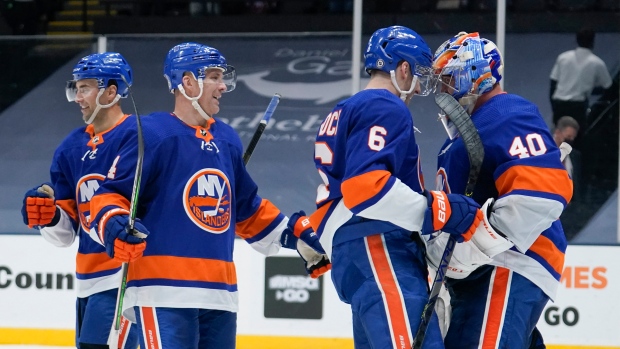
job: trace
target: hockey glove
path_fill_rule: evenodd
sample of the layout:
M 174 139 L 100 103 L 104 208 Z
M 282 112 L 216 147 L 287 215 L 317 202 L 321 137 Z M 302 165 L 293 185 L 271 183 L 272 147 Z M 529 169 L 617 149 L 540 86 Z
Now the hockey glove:
M 60 221 L 60 209 L 55 205 L 54 190 L 52 187 L 51 183 L 45 183 L 27 191 L 23 200 L 22 213 L 24 223 L 31 228 L 40 229 L 49 226 L 54 226 Z
M 123 214 L 121 215 L 115 215 L 109 218 L 105 225 L 104 232 L 105 246 L 107 254 L 112 258 L 123 263 L 127 263 L 135 260 L 141 257 L 146 246 L 145 238 L 149 235 L 149 232 L 139 219 L 135 219 L 134 230 L 134 234 L 129 234 L 128 229 L 129 215 Z
M 483 219 L 483 215 L 479 208 L 480 206 L 472 199 L 466 196 L 457 194 L 448 194 L 442 191 L 425 191 L 428 202 L 428 207 L 425 213 L 422 231 L 423 234 L 430 234 L 436 231 L 440 230 L 457 236 L 457 242 L 469 241 Z
M 307 273 L 313 278 L 317 278 L 331 269 L 331 263 L 320 243 L 318 238 L 310 225 L 310 221 L 303 210 L 298 213 L 294 213 L 290 218 L 287 227 L 282 234 L 280 241 L 283 247 L 297 250 L 304 261 Z

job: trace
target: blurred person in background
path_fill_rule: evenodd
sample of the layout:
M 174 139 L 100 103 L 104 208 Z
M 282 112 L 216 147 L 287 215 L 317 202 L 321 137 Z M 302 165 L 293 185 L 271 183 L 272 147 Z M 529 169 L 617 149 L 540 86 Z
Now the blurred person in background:
M 592 52 L 594 47 L 595 33 L 590 29 L 584 28 L 576 32 L 577 48 L 560 54 L 557 58 L 550 75 L 550 99 L 553 112 L 553 120 L 554 126 L 562 116 L 571 116 L 581 125 L 582 129 L 588 127 L 587 113 L 589 106 L 589 98 L 594 88 L 601 87 L 607 90 L 612 84 L 612 80 L 604 62 Z M 576 140 L 581 141 L 582 132 Z
M 571 145 L 577 136 L 580 128 L 579 124 L 576 119 L 570 116 L 564 116 L 557 120 L 553 135 L 554 140 L 556 144 L 563 152 L 563 163 L 570 176 L 573 176 L 574 167 L 570 157 L 574 155 Z
M 553 133 L 553 137 L 556 144 L 559 147 L 562 154 L 562 162 L 573 182 L 573 198 L 570 203 L 579 202 L 581 199 L 582 181 L 582 170 L 581 153 L 578 149 L 573 149 L 572 146 L 580 130 L 580 126 L 576 119 L 570 116 L 562 116 L 557 122 Z

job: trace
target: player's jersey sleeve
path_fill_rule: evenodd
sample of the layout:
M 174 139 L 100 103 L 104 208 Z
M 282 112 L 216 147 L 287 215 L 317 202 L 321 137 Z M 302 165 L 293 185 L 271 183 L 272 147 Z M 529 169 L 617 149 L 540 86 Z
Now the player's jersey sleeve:
M 362 111 L 358 109 L 349 120 L 350 127 L 347 137 L 345 159 L 336 159 L 336 161 L 346 161 L 346 169 L 341 188 L 344 204 L 352 213 L 365 218 L 386 221 L 411 231 L 420 231 L 427 202 L 425 196 L 414 191 L 395 175 L 404 171 L 402 167 L 411 151 L 417 152 L 417 145 L 412 150 L 413 130 L 411 115 L 405 105 L 398 101 L 384 100 L 385 103 L 371 107 L 365 106 L 366 110 Z
M 521 252 L 527 251 L 543 232 L 558 220 L 563 210 L 572 197 L 572 182 L 560 159 L 560 152 L 548 131 L 539 125 L 525 118 L 505 125 L 506 128 L 502 134 L 510 136 L 494 138 L 492 142 L 485 144 L 485 151 L 492 153 L 492 159 L 499 160 L 499 165 L 492 174 L 498 194 L 490 220 L 491 224 L 509 237 L 509 238 Z
M 91 200 L 91 216 L 95 218 L 91 220 L 91 237 L 96 236 L 96 241 L 104 245 L 103 233 L 107 222 L 112 216 L 120 214 L 129 214 L 130 204 L 134 183 L 138 153 L 138 140 L 137 131 L 134 126 L 132 130 L 123 135 L 118 155 L 114 160 L 103 182 Z M 159 161 L 152 156 L 158 152 L 156 148 L 160 146 L 152 132 L 149 131 L 147 122 L 143 121 L 144 151 L 139 197 L 139 203 L 148 201 L 151 191 L 157 189 L 146 190 L 152 180 L 152 174 L 158 173 L 157 168 L 163 161 Z M 138 216 L 140 216 L 142 206 L 138 205 Z
M 257 251 L 265 255 L 272 255 L 277 253 L 281 247 L 280 242 L 280 237 L 286 226 L 288 220 L 273 203 L 267 200 L 262 198 L 257 194 L 258 188 L 248 173 L 242 160 L 242 146 L 238 137 L 235 137 L 233 146 L 234 150 L 233 155 L 235 163 L 236 180 L 235 191 L 237 218 L 235 229 L 236 235 L 242 238 L 247 242 Z
M 60 208 L 61 212 L 61 216 L 60 220 L 55 226 L 42 228 L 40 232 L 44 239 L 54 245 L 60 247 L 66 247 L 71 245 L 74 241 L 79 228 L 76 202 L 74 196 L 75 191 L 71 183 L 66 174 L 70 172 L 64 156 L 64 141 L 55 152 L 50 170 L 50 176 L 52 185 L 54 189 L 54 194 L 56 201 L 56 206 Z

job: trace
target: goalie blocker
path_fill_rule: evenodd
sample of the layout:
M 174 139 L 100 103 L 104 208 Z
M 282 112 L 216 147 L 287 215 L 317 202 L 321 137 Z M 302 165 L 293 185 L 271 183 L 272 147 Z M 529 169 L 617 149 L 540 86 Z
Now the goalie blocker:
M 511 248 L 514 244 L 493 228 L 489 221 L 492 210 L 494 199 L 490 198 L 485 202 L 481 208 L 484 217 L 482 223 L 478 226 L 470 240 L 456 245 L 455 249 L 446 274 L 447 277 L 457 279 L 463 279 L 480 266 L 490 263 L 494 256 Z M 434 269 L 438 268 L 444 251 L 446 247 L 449 235 L 443 233 L 428 242 L 427 251 L 427 261 Z

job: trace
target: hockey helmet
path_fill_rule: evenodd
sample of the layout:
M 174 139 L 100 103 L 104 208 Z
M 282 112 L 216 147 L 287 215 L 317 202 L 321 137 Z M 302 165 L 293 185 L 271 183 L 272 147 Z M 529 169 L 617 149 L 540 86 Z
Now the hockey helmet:
M 236 72 L 234 67 L 227 64 L 225 57 L 216 49 L 209 46 L 191 42 L 187 42 L 174 46 L 167 54 L 164 64 L 164 76 L 168 83 L 168 88 L 171 93 L 182 84 L 182 80 L 184 72 L 191 72 L 197 80 L 205 78 L 207 69 L 215 68 L 220 69 L 223 73 L 223 82 L 226 86 L 226 93 L 234 90 L 236 83 Z
M 434 54 L 433 67 L 441 83 L 448 87 L 452 96 L 458 100 L 467 95 L 479 96 L 492 90 L 494 85 L 502 79 L 503 71 L 503 62 L 501 53 L 495 44 L 491 41 L 480 37 L 477 32 L 473 33 L 461 32 L 441 45 Z
M 76 83 L 80 80 L 89 79 L 97 79 L 97 84 L 99 89 L 104 89 L 108 87 L 111 80 L 115 82 L 117 86 L 117 94 L 123 98 L 127 97 L 129 93 L 129 88 L 132 84 L 133 80 L 133 74 L 131 68 L 125 59 L 120 53 L 110 52 L 92 54 L 82 58 L 73 68 L 73 80 L 68 81 L 66 87 L 66 92 L 67 98 L 70 102 L 75 101 L 77 93 Z

